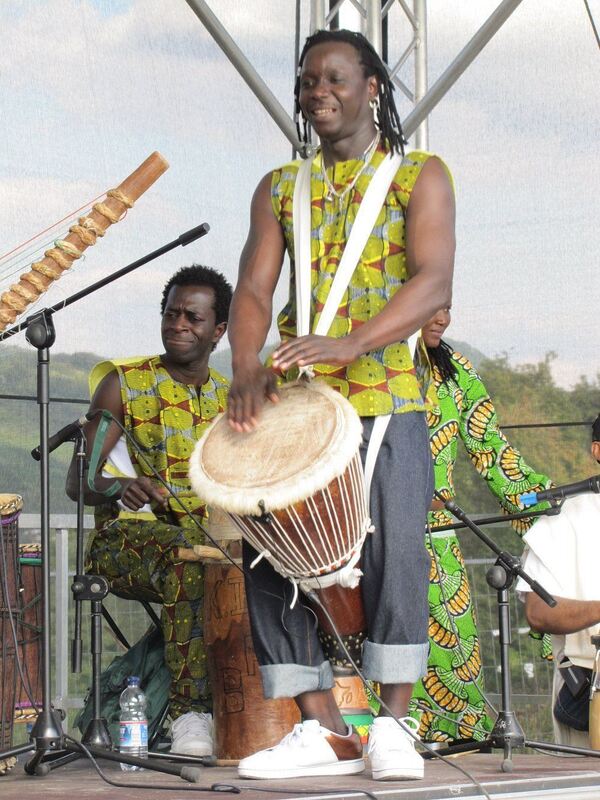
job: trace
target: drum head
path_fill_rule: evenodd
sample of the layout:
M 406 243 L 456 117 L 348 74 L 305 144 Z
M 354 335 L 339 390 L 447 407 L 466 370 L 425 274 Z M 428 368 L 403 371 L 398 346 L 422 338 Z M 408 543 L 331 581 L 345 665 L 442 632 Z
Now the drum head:
M 9 516 L 21 510 L 23 506 L 23 501 L 21 496 L 17 494 L 0 493 L 0 516 Z
M 200 498 L 231 513 L 246 514 L 260 514 L 259 501 L 263 501 L 267 510 L 286 508 L 292 503 L 305 499 L 343 473 L 360 446 L 362 431 L 360 419 L 350 403 L 326 384 L 316 382 L 309 384 L 301 382 L 283 386 L 278 403 L 265 402 L 257 429 L 249 433 L 237 433 L 222 414 L 197 445 L 190 462 L 190 476 L 193 488 Z

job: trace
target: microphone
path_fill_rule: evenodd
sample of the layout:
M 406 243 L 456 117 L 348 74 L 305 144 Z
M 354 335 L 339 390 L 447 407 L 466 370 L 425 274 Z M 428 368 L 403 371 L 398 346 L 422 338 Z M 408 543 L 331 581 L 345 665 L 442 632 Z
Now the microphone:
M 48 452 L 50 453 L 67 441 L 71 440 L 86 422 L 94 418 L 101 411 L 97 410 L 95 411 L 86 413 L 79 417 L 76 421 L 69 423 L 48 439 Z M 34 460 L 40 461 L 41 457 L 41 446 L 38 446 L 31 451 L 31 455 Z
M 561 500 L 568 497 L 582 493 L 589 492 L 600 493 L 600 474 L 577 482 L 537 492 L 530 492 L 519 495 L 519 500 L 527 507 L 542 501 L 551 500 Z

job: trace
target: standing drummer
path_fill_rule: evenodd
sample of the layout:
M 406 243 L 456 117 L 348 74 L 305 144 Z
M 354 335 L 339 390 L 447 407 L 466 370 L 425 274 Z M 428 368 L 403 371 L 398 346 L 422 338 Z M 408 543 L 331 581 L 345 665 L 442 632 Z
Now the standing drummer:
M 423 531 L 433 491 L 433 478 L 425 414 L 423 377 L 414 369 L 407 340 L 437 309 L 450 305 L 455 242 L 453 189 L 448 170 L 440 159 L 422 151 L 405 154 L 379 207 L 379 213 L 326 336 L 297 334 L 293 229 L 294 190 L 299 160 L 269 172 L 260 182 L 252 200 L 250 232 L 241 257 L 240 272 L 229 321 L 233 374 L 228 413 L 231 426 L 241 433 L 255 428 L 264 400 L 277 401 L 276 375 L 258 359 L 271 325 L 272 300 L 286 250 L 291 260 L 290 297 L 277 319 L 282 342 L 273 355 L 273 368 L 292 380 L 298 368 L 311 365 L 315 375 L 346 395 L 362 419 L 364 428 L 363 461 L 376 418 L 391 414 L 377 457 L 369 498 L 375 534 L 367 537 L 362 555 L 362 588 L 368 630 L 363 652 L 363 671 L 369 679 L 380 683 L 382 698 L 396 719 L 406 716 L 413 683 L 426 673 L 428 649 L 428 556 L 423 544 Z M 310 172 L 310 236 L 311 330 L 315 329 L 366 189 L 388 153 L 403 154 L 403 136 L 386 68 L 367 40 L 357 32 L 321 31 L 306 39 L 294 95 L 303 120 L 303 141 L 309 124 L 319 136 L 321 145 Z M 331 692 L 334 682 L 332 670 L 321 650 L 312 613 L 299 602 L 290 610 L 291 585 L 263 559 L 246 586 L 254 642 L 266 697 L 294 697 L 305 721 L 273 748 L 242 759 L 238 768 L 242 777 L 271 778 L 357 773 L 365 769 L 359 737 L 343 720 Z M 407 779 L 423 777 L 423 762 L 409 734 L 382 708 L 369 736 L 369 754 L 374 779 Z M 248 568 L 256 554 L 245 544 L 245 563 Z

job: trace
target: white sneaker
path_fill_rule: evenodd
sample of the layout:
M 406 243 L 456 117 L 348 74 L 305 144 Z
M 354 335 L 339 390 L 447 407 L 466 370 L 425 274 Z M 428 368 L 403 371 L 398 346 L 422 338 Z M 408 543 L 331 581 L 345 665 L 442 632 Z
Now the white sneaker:
M 212 715 L 207 713 L 188 712 L 175 720 L 172 724 L 171 730 L 172 738 L 171 753 L 201 757 L 213 754 L 213 728 Z
M 372 724 L 370 731 L 367 750 L 374 780 L 387 780 L 420 779 L 424 777 L 424 759 L 415 751 L 415 740 L 399 725 L 397 720 L 391 717 L 377 717 Z M 414 730 L 419 729 L 416 721 L 406 716 L 399 721 Z
M 258 752 L 241 760 L 238 767 L 239 776 L 243 778 L 270 779 L 316 776 L 356 774 L 362 772 L 365 768 L 359 736 L 349 726 L 347 735 L 341 736 L 321 726 L 318 720 L 308 720 L 297 725 L 275 746 Z

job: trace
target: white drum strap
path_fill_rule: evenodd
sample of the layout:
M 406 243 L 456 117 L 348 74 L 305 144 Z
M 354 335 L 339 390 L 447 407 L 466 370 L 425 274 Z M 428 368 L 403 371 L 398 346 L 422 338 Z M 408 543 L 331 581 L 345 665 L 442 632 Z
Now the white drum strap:
M 352 276 L 386 198 L 391 183 L 401 163 L 402 156 L 388 153 L 371 180 L 360 205 L 318 323 L 313 333 L 317 335 L 327 335 Z M 311 303 L 311 203 L 310 180 L 312 159 L 308 159 L 300 165 L 295 184 L 293 202 L 294 255 L 296 274 L 297 335 L 302 336 L 311 333 L 310 311 Z
M 370 508 L 370 489 L 375 466 L 379 451 L 389 423 L 392 415 L 388 414 L 375 417 L 367 450 L 364 469 L 365 477 L 365 492 L 367 504 L 367 508 Z
M 311 171 L 314 157 L 302 161 L 297 174 L 294 188 L 293 201 L 293 228 L 296 295 L 297 335 L 301 336 L 310 333 L 311 285 L 310 277 L 311 268 Z

